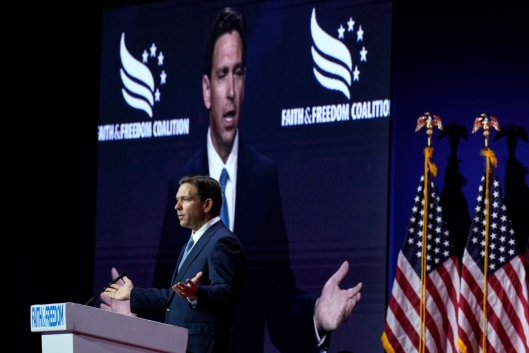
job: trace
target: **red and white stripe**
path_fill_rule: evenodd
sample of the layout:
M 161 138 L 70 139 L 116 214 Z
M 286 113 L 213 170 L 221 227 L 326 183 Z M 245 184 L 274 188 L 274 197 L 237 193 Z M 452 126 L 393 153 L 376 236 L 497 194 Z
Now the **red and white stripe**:
M 529 309 L 527 287 L 525 283 L 526 275 L 522 256 L 516 256 L 488 278 L 487 295 L 487 325 L 486 334 L 487 340 L 486 353 L 510 353 L 529 352 Z M 466 250 L 464 251 L 459 306 L 458 321 L 459 347 L 463 353 L 477 353 L 483 351 L 483 325 L 484 279 L 483 273 Z
M 457 260 L 454 254 L 427 276 L 426 287 L 426 335 L 422 339 L 425 347 L 424 352 L 435 353 L 447 353 L 458 352 L 456 344 L 457 340 L 457 312 L 459 285 L 459 272 L 457 266 Z M 420 313 L 421 293 L 421 280 L 409 263 L 406 257 L 401 251 L 398 258 L 396 274 L 389 303 L 384 331 L 382 339 L 385 350 L 390 353 L 408 353 L 419 352 L 420 345 L 419 340 L 421 333 L 420 329 L 421 321 Z

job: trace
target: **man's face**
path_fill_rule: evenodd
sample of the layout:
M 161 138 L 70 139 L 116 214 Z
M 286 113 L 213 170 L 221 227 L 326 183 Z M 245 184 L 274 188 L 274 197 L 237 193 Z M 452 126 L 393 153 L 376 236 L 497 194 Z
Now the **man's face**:
M 208 221 L 207 217 L 207 213 L 210 209 L 211 199 L 208 199 L 202 202 L 196 192 L 194 185 L 187 183 L 180 185 L 180 186 L 176 196 L 176 203 L 175 207 L 181 226 L 189 228 L 195 232 L 199 229 Z
M 241 38 L 236 30 L 219 37 L 215 45 L 213 54 L 211 78 L 209 78 L 205 75 L 203 79 L 203 87 L 204 101 L 206 106 L 210 111 L 210 125 L 213 143 L 217 150 L 224 148 L 231 150 L 236 133 L 240 116 L 241 108 L 244 96 L 244 84 L 245 74 L 242 57 L 243 51 Z

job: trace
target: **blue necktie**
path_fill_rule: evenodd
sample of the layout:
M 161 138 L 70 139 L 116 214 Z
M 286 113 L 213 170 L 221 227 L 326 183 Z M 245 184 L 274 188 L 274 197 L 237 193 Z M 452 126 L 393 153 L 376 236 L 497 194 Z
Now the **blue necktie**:
M 223 223 L 229 228 L 230 224 L 229 223 L 229 218 L 227 201 L 225 193 L 225 189 L 228 178 L 228 174 L 226 169 L 224 167 L 223 169 L 220 178 L 219 182 L 220 182 L 222 193 L 222 203 L 221 212 L 220 216 Z
M 185 251 L 183 255 L 180 263 L 178 267 L 178 269 L 179 271 L 182 265 L 189 253 L 194 244 L 193 237 L 191 236 L 187 244 Z

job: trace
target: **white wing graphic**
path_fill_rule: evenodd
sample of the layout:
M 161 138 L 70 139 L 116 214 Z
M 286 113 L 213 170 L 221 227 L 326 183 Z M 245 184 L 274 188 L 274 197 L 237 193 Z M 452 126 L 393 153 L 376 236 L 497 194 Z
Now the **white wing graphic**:
M 120 73 L 124 88 L 122 89 L 122 93 L 125 100 L 131 107 L 145 111 L 152 119 L 152 107 L 154 103 L 154 99 L 153 95 L 154 89 L 154 79 L 148 67 L 133 57 L 128 51 L 125 45 L 125 33 L 122 33 L 120 48 L 120 55 L 122 66 Z M 135 80 L 131 80 L 132 76 Z
M 316 47 L 312 46 L 311 49 L 313 60 L 315 65 L 313 69 L 314 74 L 319 83 L 324 87 L 333 90 L 341 91 L 349 100 L 350 94 L 348 87 L 351 85 L 351 79 L 352 61 L 350 52 L 342 42 L 334 38 L 321 29 L 316 20 L 315 9 L 313 9 L 311 19 L 311 33 L 313 41 Z M 320 52 L 336 60 L 337 62 L 332 61 L 319 54 Z

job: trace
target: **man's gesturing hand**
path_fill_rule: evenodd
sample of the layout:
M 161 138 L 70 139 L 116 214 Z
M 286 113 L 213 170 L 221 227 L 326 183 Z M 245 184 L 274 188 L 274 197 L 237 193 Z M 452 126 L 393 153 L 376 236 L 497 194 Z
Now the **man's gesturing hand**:
M 180 282 L 172 286 L 173 290 L 180 296 L 183 298 L 187 298 L 191 301 L 197 300 L 197 290 L 200 279 L 202 275 L 202 272 L 200 272 L 192 279 L 186 279 L 187 284 Z
M 339 328 L 350 316 L 354 308 L 360 299 L 361 295 L 360 291 L 362 287 L 362 283 L 358 283 L 355 287 L 347 289 L 342 289 L 338 286 L 348 272 L 349 268 L 348 262 L 344 261 L 338 270 L 328 280 L 324 286 L 320 297 L 316 303 L 314 315 L 318 332 L 332 332 Z

